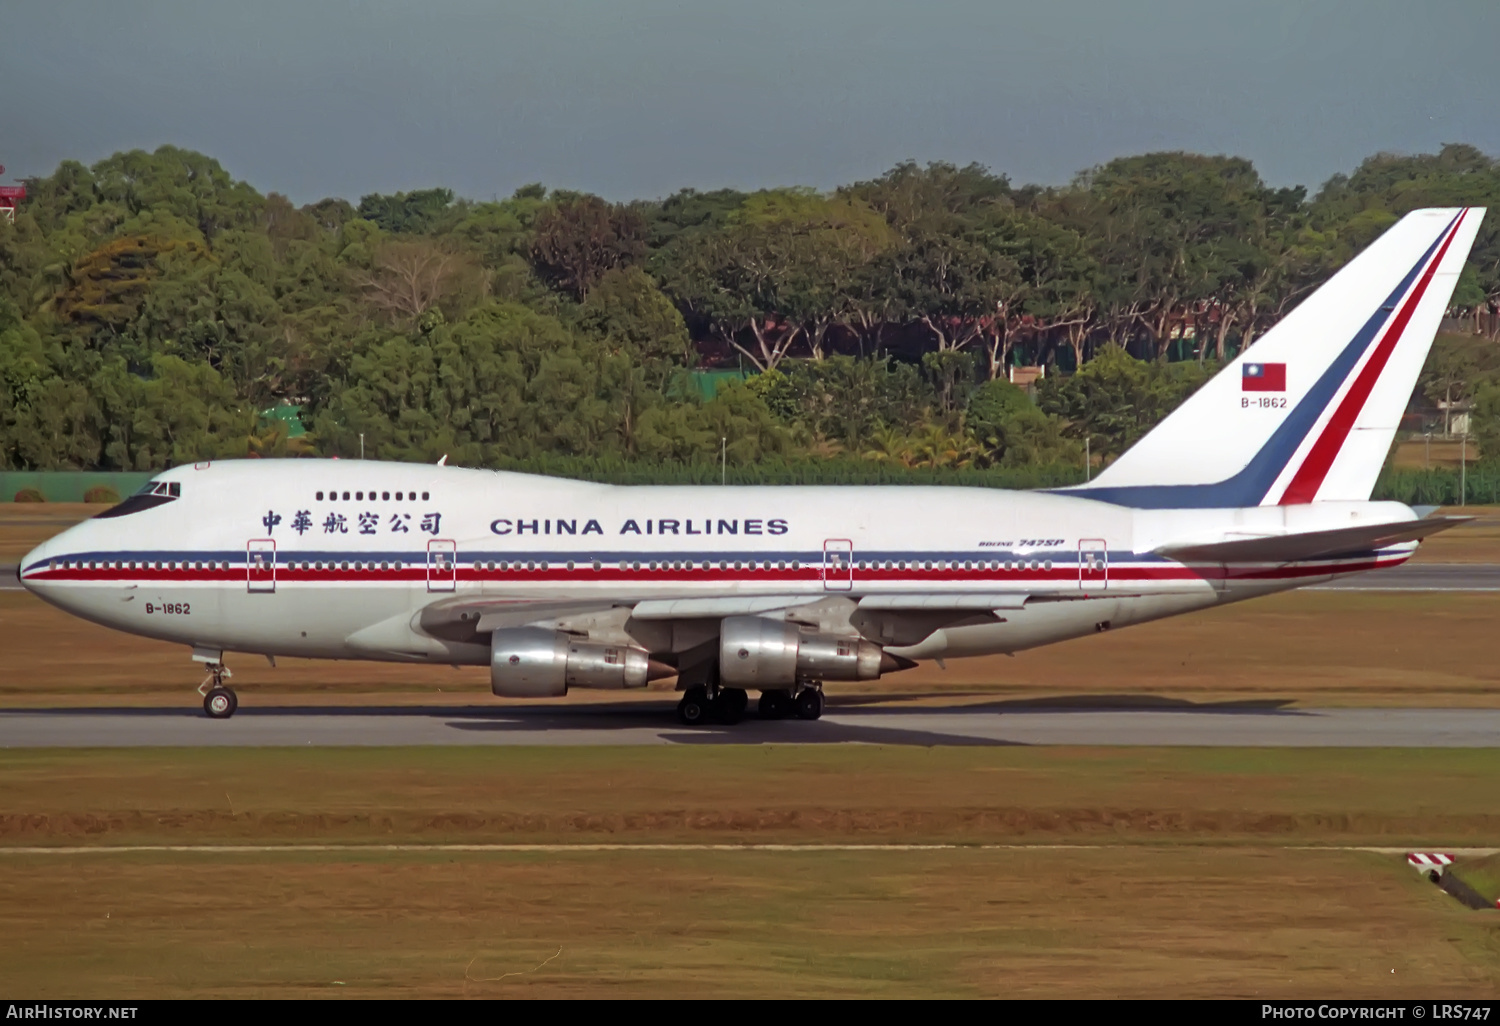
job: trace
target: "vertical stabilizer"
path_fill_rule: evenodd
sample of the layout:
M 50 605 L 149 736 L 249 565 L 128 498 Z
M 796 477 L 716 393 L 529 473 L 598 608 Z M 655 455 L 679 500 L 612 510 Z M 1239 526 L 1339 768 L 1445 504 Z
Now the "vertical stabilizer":
M 1434 208 L 1414 211 L 1395 224 L 1089 484 L 1068 491 L 1126 505 L 1151 508 L 1234 507 L 1368 499 L 1485 212 L 1482 208 Z

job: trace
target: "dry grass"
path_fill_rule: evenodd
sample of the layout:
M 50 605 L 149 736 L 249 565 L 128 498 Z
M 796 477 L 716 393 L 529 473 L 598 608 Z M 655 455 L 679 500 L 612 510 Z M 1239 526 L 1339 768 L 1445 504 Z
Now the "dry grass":
M 23 997 L 760 997 L 774 996 L 1187 997 L 1491 997 L 1500 985 L 1495 918 L 1469 912 L 1393 860 L 1344 852 L 1309 855 L 1196 849 L 1178 851 L 1048 852 L 625 854 L 332 858 L 311 856 L 7 858 L 0 885 L 0 988 Z
M 7 844 L 151 841 L 191 843 L 238 839 L 539 841 L 1057 841 L 1113 845 L 1104 849 L 902 852 L 745 852 L 177 854 L 0 857 L 0 989 L 26 998 L 104 996 L 786 996 L 1387 997 L 1492 995 L 1500 984 L 1500 920 L 1464 909 L 1391 857 L 1336 851 L 1294 852 L 1290 843 L 1459 842 L 1498 833 L 1488 797 L 1499 753 L 851 748 L 479 749 L 7 752 L 0 755 L 0 800 Z
M 1493 781 L 1500 768 L 1500 750 L 1134 749 L 767 745 L 740 746 L 333 749 L 0 750 L 0 844 L 183 843 L 268 840 L 506 842 L 899 842 L 903 843 L 1100 842 L 1413 844 L 1480 845 L 1500 842 L 1500 812 L 1493 803 Z
M 1446 531 L 1424 541 L 1413 558 L 1413 563 L 1500 563 L 1500 509 L 1493 507 L 1468 506 L 1443 508 L 1440 513 L 1447 515 L 1475 517 L 1474 522 Z

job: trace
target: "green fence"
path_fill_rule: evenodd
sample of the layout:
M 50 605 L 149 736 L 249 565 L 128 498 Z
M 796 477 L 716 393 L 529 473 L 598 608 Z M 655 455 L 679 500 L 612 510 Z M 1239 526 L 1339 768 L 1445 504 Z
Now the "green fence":
M 121 497 L 132 494 L 158 472 L 58 471 L 0 471 L 0 502 L 13 502 L 17 493 L 27 489 L 36 489 L 48 502 L 84 502 L 87 490 L 99 486 L 111 488 Z
M 1376 484 L 1372 499 L 1397 501 L 1412 505 L 1439 505 L 1452 506 L 1462 504 L 1491 505 L 1500 504 L 1500 464 L 1488 463 L 1471 464 L 1463 475 L 1458 469 L 1400 470 L 1387 470 Z

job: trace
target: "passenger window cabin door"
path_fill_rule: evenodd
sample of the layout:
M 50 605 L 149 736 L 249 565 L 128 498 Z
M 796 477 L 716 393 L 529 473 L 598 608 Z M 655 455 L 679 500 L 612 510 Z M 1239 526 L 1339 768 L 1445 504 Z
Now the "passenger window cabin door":
M 1086 592 L 1097 592 L 1106 590 L 1108 585 L 1108 559 L 1106 542 L 1102 539 L 1084 539 L 1079 542 L 1079 556 L 1078 560 L 1080 589 Z
M 847 539 L 827 539 L 824 544 L 823 579 L 825 590 L 836 591 L 852 590 L 853 576 L 852 541 Z
M 427 546 L 427 591 L 432 592 L 450 592 L 456 589 L 456 542 L 451 540 L 430 540 Z
M 247 542 L 247 588 L 249 592 L 273 593 L 276 588 L 276 545 L 273 539 L 254 539 Z

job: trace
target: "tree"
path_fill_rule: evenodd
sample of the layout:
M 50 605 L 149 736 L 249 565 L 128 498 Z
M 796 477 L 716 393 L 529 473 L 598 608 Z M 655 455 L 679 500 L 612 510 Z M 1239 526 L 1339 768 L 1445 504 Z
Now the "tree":
M 478 265 L 468 254 L 456 251 L 450 245 L 425 239 L 393 240 L 381 242 L 374 252 L 372 270 L 355 274 L 355 282 L 369 306 L 393 322 L 410 326 L 430 310 L 467 293 L 473 299 L 477 299 L 483 287 Z
M 81 258 L 71 269 L 69 285 L 56 299 L 54 310 L 67 322 L 119 329 L 134 317 L 144 302 L 153 282 L 160 274 L 158 257 L 180 250 L 207 257 L 206 249 L 195 240 L 144 235 L 128 235 L 111 241 Z
M 917 320 L 929 330 L 938 352 L 960 351 L 981 337 L 989 320 L 1006 317 L 1008 304 L 1020 287 L 1016 264 L 972 232 L 957 237 L 927 232 L 908 240 L 900 249 L 892 253 L 886 266 L 895 298 L 894 310 L 898 315 Z
M 977 221 L 996 208 L 1011 207 L 1012 190 L 1007 179 L 976 163 L 960 168 L 945 162 L 934 162 L 922 167 L 912 160 L 897 165 L 877 179 L 848 186 L 841 193 L 866 204 L 886 218 L 892 227 L 903 234 L 934 233 L 951 233 Z
M 108 464 L 120 470 L 156 470 L 201 460 L 246 455 L 255 415 L 239 403 L 232 386 L 210 367 L 173 356 L 154 357 L 149 378 L 131 375 L 121 361 L 115 360 L 103 367 L 93 386 L 102 397 L 103 413 L 112 426 L 103 453 Z
M 644 369 L 658 389 L 664 389 L 672 371 L 688 366 L 694 354 L 685 323 L 680 313 L 644 271 L 632 267 L 613 269 L 605 273 L 579 309 L 579 324 L 582 329 Z
M 609 270 L 639 261 L 646 253 L 644 220 L 638 212 L 609 204 L 596 196 L 579 196 L 562 200 L 545 210 L 536 218 L 531 253 L 540 273 L 581 302 L 585 300 L 590 289 Z
M 721 229 L 728 219 L 745 201 L 747 194 L 731 189 L 723 189 L 706 192 L 688 188 L 675 193 L 659 203 L 643 205 L 640 210 L 647 223 L 649 247 L 653 250 L 661 249 L 685 232 Z
M 369 194 L 361 198 L 356 216 L 373 223 L 385 232 L 405 234 L 426 234 L 432 232 L 448 214 L 454 202 L 454 192 L 446 187 L 388 194 Z
M 1154 358 L 1165 362 L 1171 343 L 1186 336 L 1195 311 L 1213 304 L 1223 291 L 1236 285 L 1245 265 L 1258 259 L 1245 240 L 1253 238 L 1273 196 L 1247 160 L 1172 152 L 1117 159 L 1085 173 L 1073 185 L 1083 201 L 1063 206 L 1074 228 L 1093 239 L 1095 257 L 1104 272 L 1100 284 L 1101 307 L 1110 313 L 1112 338 L 1126 345 L 1138 333 L 1144 335 Z
M 850 312 L 849 297 L 862 270 L 896 241 L 888 225 L 868 206 L 852 199 L 824 197 L 808 190 L 778 190 L 753 194 L 729 215 L 722 229 L 686 232 L 662 253 L 654 265 L 666 288 L 687 310 L 707 320 L 714 334 L 762 370 L 774 369 L 800 341 L 815 359 L 823 358 L 827 330 Z
M 150 154 L 138 150 L 117 154 L 94 165 L 92 175 L 100 203 L 117 203 L 133 215 L 150 211 L 170 216 L 192 225 L 204 240 L 210 241 L 221 231 L 255 226 L 264 201 L 248 184 L 233 180 L 218 162 L 198 153 L 165 145 Z
M 1207 380 L 1207 374 L 1194 363 L 1163 364 L 1135 359 L 1119 347 L 1107 347 L 1077 373 L 1066 378 L 1052 377 L 1042 379 L 1038 392 L 1040 410 L 1069 422 L 1065 432 L 1071 437 L 1090 440 L 1091 450 L 1105 457 L 1120 455 Z
M 974 436 L 990 450 L 989 457 L 992 462 L 1007 466 L 1044 465 L 1058 463 L 1073 463 L 1082 457 L 1077 442 L 1064 438 L 1062 421 L 1041 411 L 1023 390 L 1003 379 L 992 379 L 979 386 L 970 394 L 965 411 L 965 423 Z
M 824 442 L 832 442 L 842 449 L 858 453 L 869 438 L 888 425 L 906 433 L 927 418 L 938 400 L 932 385 L 915 366 L 880 360 L 863 360 L 837 354 L 822 361 L 792 362 L 750 379 L 748 387 L 763 399 L 766 406 L 777 418 L 798 432 L 800 443 L 815 447 Z

